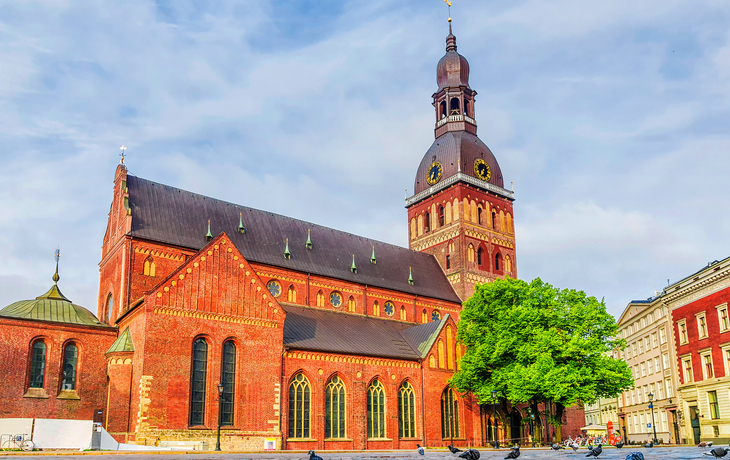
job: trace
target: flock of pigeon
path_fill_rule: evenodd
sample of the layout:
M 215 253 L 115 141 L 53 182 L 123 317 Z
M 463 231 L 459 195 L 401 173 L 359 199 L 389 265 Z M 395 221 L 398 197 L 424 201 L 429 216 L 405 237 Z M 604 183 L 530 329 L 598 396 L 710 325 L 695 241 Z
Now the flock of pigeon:
M 466 460 L 480 460 L 480 452 L 475 449 L 469 449 L 465 451 L 449 445 L 448 448 L 451 453 L 455 455 L 460 453 L 459 458 Z M 706 456 L 717 458 L 723 458 L 730 452 L 730 448 L 715 447 L 709 451 L 702 453 Z M 594 446 L 588 445 L 588 453 L 586 457 L 598 458 L 603 451 L 601 443 Z M 519 446 L 515 445 L 507 455 L 504 460 L 517 459 L 521 455 Z M 642 452 L 631 452 L 625 458 L 625 460 L 645 460 Z M 309 460 L 324 460 L 316 455 L 315 451 L 309 450 Z M 551 449 L 557 451 L 567 448 L 559 444 L 552 444 Z M 712 447 L 713 442 L 702 442 L 697 446 L 703 448 L 708 447 Z M 417 453 L 422 456 L 425 455 L 424 448 L 417 444 Z M 574 443 L 569 446 L 576 453 L 581 445 Z M 615 444 L 616 449 L 621 449 L 624 445 L 623 441 Z M 653 443 L 649 442 L 644 445 L 645 448 L 653 448 Z

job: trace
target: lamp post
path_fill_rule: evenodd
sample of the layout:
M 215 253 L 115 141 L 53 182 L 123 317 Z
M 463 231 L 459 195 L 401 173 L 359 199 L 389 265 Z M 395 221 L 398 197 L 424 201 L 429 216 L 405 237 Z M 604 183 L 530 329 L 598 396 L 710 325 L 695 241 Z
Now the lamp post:
M 531 442 L 533 448 L 535 447 L 534 434 L 534 417 L 532 408 L 528 406 L 527 410 L 529 419 L 530 432 Z
M 652 424 L 654 439 L 654 444 L 658 444 L 656 432 L 656 429 L 654 416 L 653 395 L 652 393 L 649 393 L 648 397 L 649 401 L 649 407 L 651 411 L 652 417 Z
M 217 386 L 219 398 L 218 399 L 219 404 L 218 405 L 218 418 L 217 435 L 217 439 L 215 451 L 221 451 L 220 442 L 221 417 L 222 411 L 222 403 L 224 388 L 224 384 L 220 382 Z
M 491 430 L 493 438 L 492 444 L 495 449 L 498 448 L 497 436 L 495 431 L 496 425 L 496 421 L 495 417 L 496 413 L 497 391 L 492 389 L 492 401 L 493 399 L 492 408 L 493 408 L 492 413 L 492 419 Z

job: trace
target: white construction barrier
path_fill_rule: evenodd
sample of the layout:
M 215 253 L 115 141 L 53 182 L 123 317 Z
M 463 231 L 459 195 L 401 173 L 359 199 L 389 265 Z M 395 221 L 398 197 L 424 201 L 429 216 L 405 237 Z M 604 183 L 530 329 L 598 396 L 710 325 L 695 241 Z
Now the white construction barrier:
M 93 429 L 93 422 L 89 420 L 44 419 L 35 419 L 35 424 L 33 432 L 33 441 L 37 449 L 87 449 L 90 445 Z

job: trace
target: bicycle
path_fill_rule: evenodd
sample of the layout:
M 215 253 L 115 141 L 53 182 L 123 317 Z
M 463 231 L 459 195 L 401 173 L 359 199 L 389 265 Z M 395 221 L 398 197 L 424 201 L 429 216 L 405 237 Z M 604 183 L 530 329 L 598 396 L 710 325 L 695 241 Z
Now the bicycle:
M 7 450 L 11 450 L 20 449 L 24 451 L 32 451 L 34 448 L 34 443 L 30 439 L 26 439 L 27 434 L 18 434 L 14 435 L 4 435 L 0 436 L 0 448 Z M 8 440 L 2 441 L 3 438 L 7 438 Z

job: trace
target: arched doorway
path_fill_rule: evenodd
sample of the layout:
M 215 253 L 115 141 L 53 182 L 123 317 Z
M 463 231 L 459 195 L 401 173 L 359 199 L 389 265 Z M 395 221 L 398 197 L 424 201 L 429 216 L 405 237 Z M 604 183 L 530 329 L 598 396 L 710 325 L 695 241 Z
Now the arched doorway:
M 511 431 L 510 436 L 510 441 L 513 443 L 519 443 L 521 440 L 522 415 L 514 408 L 510 416 L 510 427 Z

